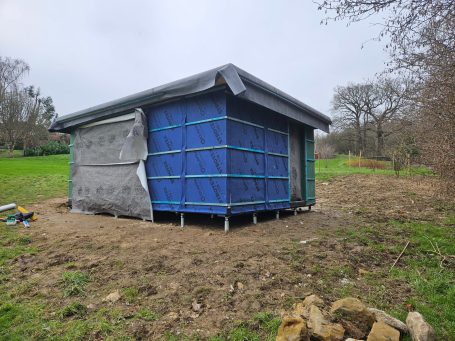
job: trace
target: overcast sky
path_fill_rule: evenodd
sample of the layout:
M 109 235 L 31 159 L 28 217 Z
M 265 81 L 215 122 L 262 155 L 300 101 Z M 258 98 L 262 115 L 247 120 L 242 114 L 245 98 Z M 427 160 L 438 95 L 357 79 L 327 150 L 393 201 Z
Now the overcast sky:
M 24 83 L 40 86 L 43 94 L 52 96 L 59 116 L 66 114 L 159 85 L 230 62 L 323 112 L 328 115 L 334 86 L 367 79 L 383 69 L 387 57 L 379 43 L 370 42 L 361 50 L 362 45 L 377 34 L 379 28 L 366 21 L 346 28 L 346 23 L 332 23 L 327 26 L 319 24 L 324 15 L 311 0 L 250 1 L 246 0 L 232 1 L 201 0 L 159 1 L 67 0 L 0 0 L 0 55 L 23 59 L 31 65 L 31 71 Z

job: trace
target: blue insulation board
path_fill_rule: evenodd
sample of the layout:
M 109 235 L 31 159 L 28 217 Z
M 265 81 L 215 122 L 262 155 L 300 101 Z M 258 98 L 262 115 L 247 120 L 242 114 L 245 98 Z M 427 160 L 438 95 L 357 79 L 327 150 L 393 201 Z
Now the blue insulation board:
M 220 91 L 184 99 L 155 106 L 146 110 L 149 128 L 148 146 L 149 152 L 146 167 L 150 194 L 154 211 L 196 212 L 227 215 L 258 211 L 290 208 L 289 151 L 288 120 L 277 114 L 247 102 L 241 102 Z

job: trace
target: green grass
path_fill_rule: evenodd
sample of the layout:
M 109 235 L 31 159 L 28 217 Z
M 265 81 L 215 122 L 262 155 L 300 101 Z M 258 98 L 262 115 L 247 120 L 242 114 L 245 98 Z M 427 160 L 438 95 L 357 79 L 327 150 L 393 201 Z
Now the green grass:
M 251 319 L 245 322 L 240 323 L 229 331 L 213 337 L 208 340 L 212 341 L 271 341 L 275 340 L 278 329 L 280 325 L 281 321 L 276 315 L 268 312 L 260 312 Z
M 0 157 L 0 205 L 14 202 L 19 205 L 25 205 L 58 196 L 64 196 L 67 190 L 67 183 L 69 168 L 68 161 L 70 156 L 66 155 L 52 155 L 52 156 L 8 158 Z
M 455 233 L 453 226 L 454 217 L 448 219 L 452 223 L 440 225 L 426 222 L 411 222 L 407 223 L 391 222 L 395 228 L 409 234 L 410 246 L 402 259 L 403 265 L 393 269 L 391 275 L 396 278 L 404 280 L 410 284 L 415 291 L 415 295 L 411 298 L 409 303 L 413 305 L 437 331 L 440 339 L 449 340 L 455 340 L 455 259 L 449 259 L 441 264 L 441 257 L 434 252 L 433 246 L 440 250 L 442 255 L 455 255 Z M 405 312 L 398 312 L 399 317 L 404 318 Z
M 139 291 L 138 288 L 133 287 L 129 287 L 122 290 L 123 296 L 128 303 L 131 304 L 135 303 L 137 300 L 139 295 Z
M 159 314 L 158 314 L 152 310 L 144 308 L 144 309 L 139 310 L 139 311 L 136 315 L 136 317 L 142 319 L 146 321 L 155 321 L 159 320 L 160 317 Z
M 67 271 L 62 274 L 62 280 L 64 288 L 63 293 L 65 297 L 70 296 L 76 296 L 85 293 L 85 288 L 89 281 L 90 280 L 88 275 L 80 271 Z
M 330 179 L 335 176 L 347 175 L 354 174 L 373 174 L 396 175 L 390 164 L 390 169 L 375 169 L 375 170 L 363 167 L 349 167 L 347 163 L 350 157 L 346 155 L 337 155 L 335 158 L 331 159 L 316 160 L 315 165 L 316 179 L 322 181 L 326 181 Z M 431 173 L 427 168 L 423 167 L 412 167 L 411 172 L 414 175 L 430 175 Z M 407 175 L 407 172 L 402 171 L 399 175 Z M 352 156 L 351 159 L 355 159 Z
M 73 302 L 62 309 L 59 315 L 60 315 L 61 318 L 66 318 L 76 316 L 82 317 L 86 315 L 87 313 L 87 307 L 82 304 L 78 302 Z
M 340 229 L 336 235 L 348 242 L 355 242 L 366 247 L 365 253 L 374 256 L 379 260 L 383 259 L 385 254 L 392 254 L 394 259 L 399 255 L 408 239 L 410 244 L 397 264 L 389 274 L 390 263 L 380 271 L 371 272 L 365 276 L 365 281 L 369 284 L 370 293 L 362 297 L 365 302 L 380 309 L 385 310 L 403 321 L 407 318 L 406 306 L 398 305 L 394 302 L 388 302 L 387 291 L 392 281 L 399 281 L 412 289 L 411 294 L 406 303 L 411 305 L 424 316 L 428 323 L 433 326 L 437 333 L 438 339 L 445 340 L 455 340 L 455 259 L 451 257 L 441 264 L 441 257 L 434 252 L 432 244 L 444 255 L 455 255 L 455 231 L 453 227 L 455 223 L 455 216 L 446 211 L 447 216 L 446 220 L 440 224 L 433 222 L 407 222 L 391 221 L 387 223 L 377 224 L 373 227 Z M 350 295 L 361 295 L 361 292 L 352 292 L 352 287 L 333 289 L 338 297 Z M 335 269 L 325 269 L 326 277 L 325 281 L 340 277 L 337 272 L 346 271 L 339 267 Z M 354 278 L 355 274 L 350 273 L 348 277 Z

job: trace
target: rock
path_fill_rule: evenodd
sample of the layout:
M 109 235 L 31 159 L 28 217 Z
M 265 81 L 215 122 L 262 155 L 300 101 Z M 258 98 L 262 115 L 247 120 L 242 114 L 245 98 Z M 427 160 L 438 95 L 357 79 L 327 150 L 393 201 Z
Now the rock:
M 321 308 L 325 305 L 321 298 L 316 295 L 313 294 L 306 297 L 303 302 L 294 304 L 293 308 L 292 315 L 297 316 L 299 316 L 307 318 L 309 317 L 309 308 L 313 305 L 317 306 L 317 307 Z
M 348 338 L 344 341 L 363 341 L 365 340 L 361 340 L 352 338 Z
M 145 294 L 145 296 L 150 296 L 158 294 L 156 293 L 158 292 L 156 287 L 150 284 L 146 284 L 139 287 L 139 292 Z
M 300 317 L 284 317 L 280 326 L 277 333 L 276 341 L 305 341 L 309 340 L 308 330 L 305 321 Z
M 244 289 L 244 284 L 240 282 L 238 282 L 236 283 L 237 289 L 242 290 Z
M 303 302 L 303 305 L 306 306 L 314 305 L 320 308 L 323 307 L 324 303 L 322 299 L 316 295 L 312 294 L 312 295 L 306 297 Z
M 363 333 L 361 336 L 358 332 L 356 335 L 357 338 L 362 338 L 366 336 L 371 328 L 371 327 L 375 321 L 374 316 L 360 300 L 350 297 L 349 297 L 333 302 L 330 312 L 334 315 L 339 319 L 351 322 L 355 327 Z
M 314 338 L 321 341 L 336 341 L 343 340 L 345 329 L 339 324 L 332 324 L 327 321 L 318 307 L 312 304 L 309 308 L 309 315 L 307 325 L 313 339 Z
M 195 299 L 192 303 L 192 310 L 195 312 L 197 312 L 201 310 L 202 304 L 198 303 Z
M 115 291 L 106 296 L 102 301 L 105 302 L 114 303 L 118 301 L 121 297 L 119 290 L 115 290 Z
M 370 312 L 374 315 L 375 319 L 377 322 L 381 321 L 398 330 L 403 333 L 408 333 L 408 328 L 405 323 L 389 315 L 383 311 L 378 309 L 372 308 L 367 308 L 369 312 Z
M 364 331 L 361 330 L 352 322 L 344 320 L 341 320 L 340 323 L 343 327 L 345 330 L 346 335 L 348 335 L 356 339 L 361 339 L 365 337 L 366 336 Z
M 408 328 L 410 334 L 413 341 L 431 341 L 435 340 L 435 334 L 433 328 L 426 322 L 421 314 L 417 312 L 409 312 L 406 320 L 406 324 Z
M 88 304 L 87 307 L 88 310 L 92 310 L 96 309 L 96 306 L 95 305 L 91 303 L 92 304 Z
M 179 316 L 180 315 L 176 312 L 169 312 L 166 316 L 171 320 L 177 320 Z
M 374 323 L 372 328 L 368 336 L 367 341 L 399 341 L 400 337 L 400 332 L 392 327 L 381 321 Z
M 364 276 L 369 274 L 370 272 L 370 271 L 360 268 L 359 267 L 358 272 L 359 276 Z

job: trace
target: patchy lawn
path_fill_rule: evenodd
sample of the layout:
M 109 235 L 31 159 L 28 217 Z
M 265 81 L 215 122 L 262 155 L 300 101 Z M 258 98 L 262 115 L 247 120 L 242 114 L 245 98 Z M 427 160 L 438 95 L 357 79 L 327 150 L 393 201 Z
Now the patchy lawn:
M 249 216 L 233 219 L 231 232 L 225 236 L 222 229 L 223 220 L 204 216 L 188 216 L 186 229 L 179 229 L 179 218 L 172 214 L 159 214 L 155 224 L 134 219 L 115 219 L 109 216 L 91 216 L 68 214 L 63 199 L 54 199 L 29 207 L 39 213 L 40 219 L 28 230 L 0 226 L 0 339 L 127 339 L 142 338 L 168 340 L 273 340 L 278 326 L 280 313 L 310 293 L 315 293 L 330 301 L 349 295 L 358 297 L 368 304 L 387 311 L 403 319 L 410 305 L 419 310 L 437 331 L 440 340 L 455 340 L 455 259 L 447 256 L 455 254 L 454 238 L 455 223 L 453 205 L 437 200 L 436 178 L 430 177 L 404 177 L 360 175 L 334 177 L 327 183 L 318 183 L 318 203 L 312 212 L 303 212 L 296 216 L 282 213 L 282 219 L 276 221 L 273 214 L 260 214 L 258 225 L 253 225 Z M 395 267 L 388 271 L 408 240 L 409 246 Z M 119 300 L 106 301 L 106 296 L 118 290 Z

